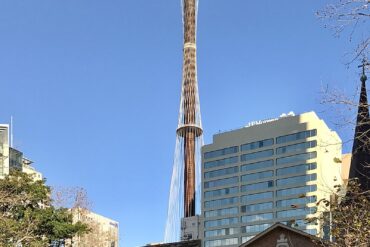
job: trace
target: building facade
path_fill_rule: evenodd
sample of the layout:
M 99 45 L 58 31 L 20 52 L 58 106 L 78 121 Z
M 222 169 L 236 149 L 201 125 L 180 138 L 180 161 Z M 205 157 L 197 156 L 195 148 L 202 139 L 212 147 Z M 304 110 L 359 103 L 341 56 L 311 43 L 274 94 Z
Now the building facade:
M 334 185 L 342 183 L 340 159 L 342 155 L 341 141 L 338 135 L 333 131 L 313 112 L 309 112 L 297 116 L 290 114 L 274 119 L 253 122 L 243 128 L 214 135 L 212 143 L 202 148 L 202 214 L 201 235 L 205 247 L 228 246 L 238 246 L 278 222 L 293 226 L 310 234 L 323 236 L 321 222 L 308 224 L 304 221 L 306 217 L 314 216 L 325 210 L 316 207 L 316 202 L 321 199 L 329 199 L 334 190 Z
M 71 209 L 74 221 L 75 222 L 79 221 L 88 225 L 90 232 L 86 234 L 81 237 L 74 237 L 71 242 L 67 242 L 66 245 L 68 247 L 92 247 L 90 246 L 99 247 L 119 247 L 119 224 L 118 222 L 98 214 L 86 209 L 79 208 Z
M 24 157 L 23 153 L 16 149 L 11 147 L 9 141 L 9 125 L 5 124 L 0 124 L 0 179 L 9 174 L 12 169 L 18 170 L 31 175 L 35 180 L 42 180 L 42 174 L 35 169 L 32 165 L 32 161 Z

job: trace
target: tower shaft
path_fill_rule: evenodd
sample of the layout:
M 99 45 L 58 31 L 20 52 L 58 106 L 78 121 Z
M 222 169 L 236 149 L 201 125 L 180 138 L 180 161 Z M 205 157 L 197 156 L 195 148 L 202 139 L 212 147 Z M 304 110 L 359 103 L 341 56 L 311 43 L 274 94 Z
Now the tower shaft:
M 196 158 L 195 160 L 196 137 L 201 134 L 201 128 L 198 123 L 197 114 L 198 100 L 197 82 L 196 49 L 196 15 L 197 11 L 196 0 L 184 0 L 183 3 L 184 39 L 183 58 L 183 70 L 182 93 L 182 100 L 181 109 L 183 116 L 179 127 L 178 132 L 184 139 L 183 146 L 184 144 L 184 217 L 190 217 L 195 215 L 195 174 Z

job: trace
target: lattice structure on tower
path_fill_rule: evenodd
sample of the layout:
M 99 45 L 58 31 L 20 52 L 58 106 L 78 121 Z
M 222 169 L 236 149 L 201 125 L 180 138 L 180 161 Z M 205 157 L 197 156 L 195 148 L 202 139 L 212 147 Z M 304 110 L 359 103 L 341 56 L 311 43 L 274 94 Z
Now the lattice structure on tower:
M 169 200 L 168 214 L 165 232 L 165 242 L 171 242 L 178 241 L 180 237 L 180 223 L 182 217 L 191 217 L 200 212 L 200 163 L 201 147 L 203 144 L 203 132 L 201 122 L 200 106 L 199 99 L 197 77 L 196 46 L 196 32 L 197 20 L 198 0 L 182 0 L 184 32 L 183 61 L 183 68 L 182 87 L 178 126 L 176 133 L 176 142 L 175 153 Z

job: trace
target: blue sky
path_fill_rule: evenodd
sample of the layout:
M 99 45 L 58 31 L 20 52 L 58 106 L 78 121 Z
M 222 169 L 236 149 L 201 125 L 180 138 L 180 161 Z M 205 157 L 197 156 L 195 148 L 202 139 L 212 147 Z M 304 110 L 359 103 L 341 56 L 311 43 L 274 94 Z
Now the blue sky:
M 0 122 L 5 123 L 14 117 L 15 145 L 30 158 L 53 186 L 80 186 L 86 188 L 94 205 L 94 211 L 119 221 L 121 229 L 121 246 L 128 247 L 162 241 L 166 214 L 180 95 L 182 56 L 182 29 L 180 0 L 62 0 L 56 1 L 35 0 L 31 1 L 1 0 L 0 5 L 0 81 L 1 95 Z M 344 65 L 344 55 L 351 47 L 345 37 L 338 39 L 317 20 L 314 12 L 323 7 L 326 1 L 292 1 L 200 0 L 198 27 L 198 74 L 202 116 L 206 143 L 210 142 L 214 133 L 243 126 L 249 121 L 277 117 L 282 113 L 292 111 L 299 113 L 314 110 L 322 117 L 326 116 L 325 106 L 320 104 L 320 89 L 327 84 L 352 94 L 358 85 L 358 71 L 352 65 L 348 70 Z

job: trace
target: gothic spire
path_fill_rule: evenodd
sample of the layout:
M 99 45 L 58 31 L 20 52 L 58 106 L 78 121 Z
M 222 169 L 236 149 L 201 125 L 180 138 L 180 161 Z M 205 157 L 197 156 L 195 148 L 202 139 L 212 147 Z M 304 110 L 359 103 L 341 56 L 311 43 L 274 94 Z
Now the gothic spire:
M 353 145 L 352 152 L 352 156 L 350 172 L 349 177 L 351 179 L 357 178 L 360 185 L 361 189 L 366 190 L 370 190 L 370 123 L 368 103 L 367 96 L 366 85 L 367 77 L 365 73 L 365 67 L 370 64 L 364 60 L 362 66 L 358 66 L 363 68 L 361 79 L 361 91 L 360 95 L 356 125 Z

